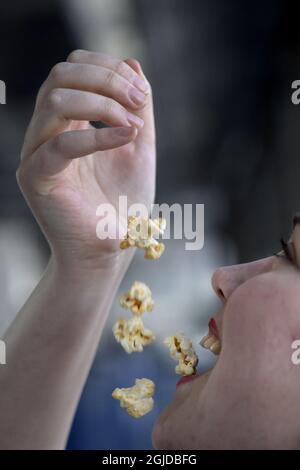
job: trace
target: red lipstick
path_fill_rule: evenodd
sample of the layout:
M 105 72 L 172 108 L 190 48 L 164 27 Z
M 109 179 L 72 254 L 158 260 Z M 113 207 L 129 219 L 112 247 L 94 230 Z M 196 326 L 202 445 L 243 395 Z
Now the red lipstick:
M 218 340 L 220 340 L 220 336 L 218 328 L 215 320 L 213 319 L 215 318 L 211 318 L 208 324 L 209 332 L 210 334 L 215 336 Z
M 193 374 L 195 375 L 185 376 L 184 376 L 177 382 L 176 387 L 177 388 L 181 385 L 189 382 L 201 376 L 199 375 L 201 374 Z

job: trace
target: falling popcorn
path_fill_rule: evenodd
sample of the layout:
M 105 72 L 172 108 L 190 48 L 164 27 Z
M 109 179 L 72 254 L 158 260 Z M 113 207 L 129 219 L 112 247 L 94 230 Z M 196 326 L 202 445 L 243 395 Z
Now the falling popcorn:
M 145 249 L 144 255 L 145 259 L 148 259 L 155 260 L 160 258 L 165 249 L 165 245 L 162 243 L 157 242 L 157 240 L 154 240 L 155 244 L 154 242 L 152 245 Z
M 144 217 L 128 216 L 128 225 L 126 238 L 120 243 L 120 249 L 126 249 L 130 247 L 136 247 L 144 250 L 144 257 L 147 259 L 151 259 L 155 260 L 160 258 L 165 249 L 165 245 L 157 241 L 154 237 L 163 234 L 166 227 L 166 220 L 162 218 L 151 219 Z
M 126 409 L 127 413 L 131 416 L 138 418 L 143 416 L 148 413 L 152 410 L 154 404 L 153 397 L 155 390 L 155 386 L 154 382 L 149 379 L 142 378 L 144 379 L 136 379 L 134 386 L 127 388 L 116 388 L 112 393 L 112 397 L 115 399 L 120 400 L 120 406 Z
M 192 375 L 196 373 L 196 369 L 198 362 L 198 358 L 192 346 L 192 342 L 183 335 L 183 333 L 177 333 L 176 335 L 169 337 L 164 340 L 164 344 L 170 349 L 170 354 L 172 358 L 179 361 L 178 365 L 175 368 L 175 372 L 180 375 L 187 376 Z
M 135 281 L 131 287 L 129 291 L 122 295 L 120 299 L 120 304 L 123 308 L 130 309 L 134 315 L 140 315 L 147 311 L 148 312 L 152 311 L 154 307 L 154 304 L 151 291 L 147 285 L 141 282 Z
M 143 347 L 150 344 L 154 341 L 155 337 L 152 331 L 145 328 L 141 318 L 138 316 L 134 316 L 128 320 L 123 319 L 119 319 L 113 327 L 113 331 L 115 338 L 121 345 L 125 351 L 129 354 L 133 352 L 143 352 Z

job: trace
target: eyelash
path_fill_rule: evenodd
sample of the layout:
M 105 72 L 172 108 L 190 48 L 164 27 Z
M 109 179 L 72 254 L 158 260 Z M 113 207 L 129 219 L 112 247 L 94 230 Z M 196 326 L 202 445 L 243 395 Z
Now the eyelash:
M 286 242 L 282 237 L 280 240 L 280 244 L 282 249 L 281 253 L 277 253 L 276 256 L 286 258 L 290 263 L 295 264 L 294 261 L 294 259 L 291 253 L 290 248 L 290 244 Z

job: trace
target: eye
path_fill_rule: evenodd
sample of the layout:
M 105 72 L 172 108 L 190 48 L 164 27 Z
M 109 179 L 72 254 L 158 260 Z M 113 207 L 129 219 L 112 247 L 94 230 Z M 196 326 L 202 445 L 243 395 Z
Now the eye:
M 282 252 L 285 257 L 291 262 L 293 263 L 294 261 L 291 249 L 291 243 L 286 243 L 284 239 L 280 239 L 280 243 L 282 248 Z
M 281 238 L 280 240 L 280 244 L 282 248 L 280 252 L 275 254 L 276 257 L 280 257 L 283 258 L 293 265 L 296 269 L 300 271 L 300 260 L 298 260 L 297 251 L 297 247 L 295 243 L 294 244 L 295 236 L 295 230 L 296 226 L 300 226 L 300 213 L 299 213 L 294 216 L 293 223 L 293 230 L 288 242 Z
M 292 242 L 288 242 L 287 244 L 284 239 L 280 239 L 280 244 L 282 248 L 282 250 L 278 253 L 275 254 L 275 256 L 284 258 L 295 266 L 296 266 L 296 263 L 294 257 L 293 251 L 293 246 Z

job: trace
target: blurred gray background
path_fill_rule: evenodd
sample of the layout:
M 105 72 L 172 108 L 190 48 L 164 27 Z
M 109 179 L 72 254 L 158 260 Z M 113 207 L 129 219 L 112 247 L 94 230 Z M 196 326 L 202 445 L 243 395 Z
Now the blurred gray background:
M 151 449 L 151 429 L 156 416 L 169 401 L 175 389 L 174 364 L 161 343 L 165 336 L 182 329 L 190 336 L 200 357 L 200 372 L 215 361 L 211 354 L 199 347 L 198 342 L 207 330 L 207 322 L 218 306 L 210 285 L 211 274 L 220 265 L 246 261 L 268 255 L 278 250 L 280 237 L 289 234 L 292 214 L 300 209 L 299 186 L 300 110 L 290 101 L 292 80 L 299 79 L 299 3 L 281 0 L 241 1 L 235 0 L 68 0 L 62 1 L 12 0 L 0 3 L 0 78 L 7 84 L 7 104 L 0 106 L 0 284 L 1 308 L 0 329 L 5 330 L 37 282 L 47 262 L 48 248 L 17 187 L 15 175 L 24 133 L 33 109 L 35 94 L 55 62 L 63 61 L 72 49 L 79 48 L 105 52 L 122 58 L 135 57 L 140 60 L 153 87 L 158 141 L 158 170 L 157 203 L 205 203 L 205 246 L 200 252 L 184 251 L 184 241 L 168 240 L 165 254 L 158 263 L 144 263 L 142 254 L 138 253 L 120 288 L 120 293 L 128 289 L 134 280 L 144 281 L 150 286 L 157 306 L 153 313 L 145 314 L 145 324 L 155 331 L 158 340 L 141 354 L 126 355 L 112 337 L 111 325 L 123 312 L 116 301 L 75 417 L 68 449 Z M 116 386 L 130 386 L 136 377 L 151 377 L 157 385 L 155 410 L 139 421 L 129 417 L 110 396 Z

